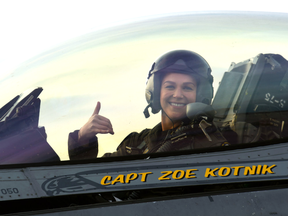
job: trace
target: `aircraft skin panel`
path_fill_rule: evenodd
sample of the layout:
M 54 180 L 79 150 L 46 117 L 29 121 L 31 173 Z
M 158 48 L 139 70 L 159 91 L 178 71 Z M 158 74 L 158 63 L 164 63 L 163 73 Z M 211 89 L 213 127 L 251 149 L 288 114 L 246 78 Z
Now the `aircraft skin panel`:
M 80 207 L 78 206 L 60 209 L 56 209 L 51 211 L 27 212 L 24 215 L 45 216 L 75 216 L 81 215 L 90 216 L 95 215 L 99 216 L 106 215 L 121 215 L 130 216 L 163 215 L 169 216 L 182 215 L 198 215 L 203 216 L 207 215 L 220 216 L 229 216 L 260 215 L 264 216 L 279 215 L 287 215 L 287 204 L 286 204 L 288 189 L 275 189 L 273 190 L 269 190 L 249 192 L 245 192 L 206 196 L 196 197 L 187 197 L 168 200 L 154 200 L 137 203 L 133 202 L 122 202 L 121 206 L 116 203 L 112 204 L 99 206 L 95 205 L 89 205 Z
M 164 188 L 170 187 L 227 183 L 276 180 L 280 180 L 287 179 L 287 164 L 288 158 L 286 153 L 288 149 L 287 143 L 262 146 L 244 149 L 233 150 L 196 154 L 184 155 L 125 161 L 109 162 L 91 163 L 33 167 L 17 168 L 9 169 L 3 165 L 0 174 L 0 200 L 9 200 L 78 194 L 121 191 L 126 190 Z
M 31 182 L 33 181 L 32 178 L 25 175 L 25 169 L 14 169 L 10 170 L 1 170 L 0 187 L 0 201 L 9 200 L 24 199 L 35 198 L 39 197 L 36 192 Z

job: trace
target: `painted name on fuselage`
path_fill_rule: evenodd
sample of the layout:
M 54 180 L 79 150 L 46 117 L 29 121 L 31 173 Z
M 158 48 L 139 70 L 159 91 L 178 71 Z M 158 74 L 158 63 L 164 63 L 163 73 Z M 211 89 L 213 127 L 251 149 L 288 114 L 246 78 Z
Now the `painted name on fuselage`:
M 120 174 L 113 178 L 113 175 L 107 175 L 103 177 L 101 181 L 101 185 L 114 185 L 118 183 L 124 184 L 128 184 L 140 178 L 141 182 L 145 182 L 149 181 L 149 177 L 156 174 L 159 181 L 165 181 L 175 179 L 173 180 L 190 179 L 196 179 L 199 169 L 188 169 L 182 170 L 179 169 L 175 170 L 160 171 L 160 173 L 146 172 L 139 173 L 134 172 L 127 174 Z M 240 166 L 207 168 L 206 167 L 204 174 L 204 178 L 223 177 L 236 176 L 263 175 L 270 174 L 274 174 L 273 168 L 277 166 L 274 164 L 270 166 L 266 165 Z

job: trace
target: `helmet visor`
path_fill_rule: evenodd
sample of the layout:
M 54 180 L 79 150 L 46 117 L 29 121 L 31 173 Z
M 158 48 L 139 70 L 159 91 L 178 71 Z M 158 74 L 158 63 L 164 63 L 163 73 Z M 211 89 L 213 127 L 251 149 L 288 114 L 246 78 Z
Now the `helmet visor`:
M 159 71 L 160 72 L 174 72 L 193 73 L 197 74 L 203 77 L 208 78 L 211 71 L 209 64 L 207 63 L 205 59 L 198 54 L 194 52 L 183 50 L 176 50 L 178 51 L 173 51 L 166 54 L 161 57 L 154 63 L 150 72 L 150 75 Z

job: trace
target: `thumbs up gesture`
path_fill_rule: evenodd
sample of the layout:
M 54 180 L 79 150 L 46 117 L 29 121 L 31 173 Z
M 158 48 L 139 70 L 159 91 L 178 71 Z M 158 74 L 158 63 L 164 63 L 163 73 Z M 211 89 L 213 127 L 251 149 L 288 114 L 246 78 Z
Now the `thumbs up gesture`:
M 90 139 L 92 138 L 99 133 L 101 134 L 105 134 L 109 133 L 113 135 L 114 133 L 112 125 L 109 119 L 100 115 L 99 114 L 101 106 L 101 103 L 99 102 L 98 101 L 94 111 L 92 115 L 87 122 L 80 130 L 78 134 L 78 142 L 81 144 L 88 144 Z

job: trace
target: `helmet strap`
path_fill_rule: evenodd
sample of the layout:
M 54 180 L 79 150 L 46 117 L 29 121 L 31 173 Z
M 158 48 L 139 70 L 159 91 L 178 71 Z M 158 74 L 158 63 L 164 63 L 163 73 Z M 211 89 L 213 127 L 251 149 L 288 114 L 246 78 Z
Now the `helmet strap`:
M 172 124 L 172 129 L 174 129 L 174 123 L 172 119 L 168 116 L 166 112 L 162 109 L 162 111 L 167 117 L 171 122 Z

